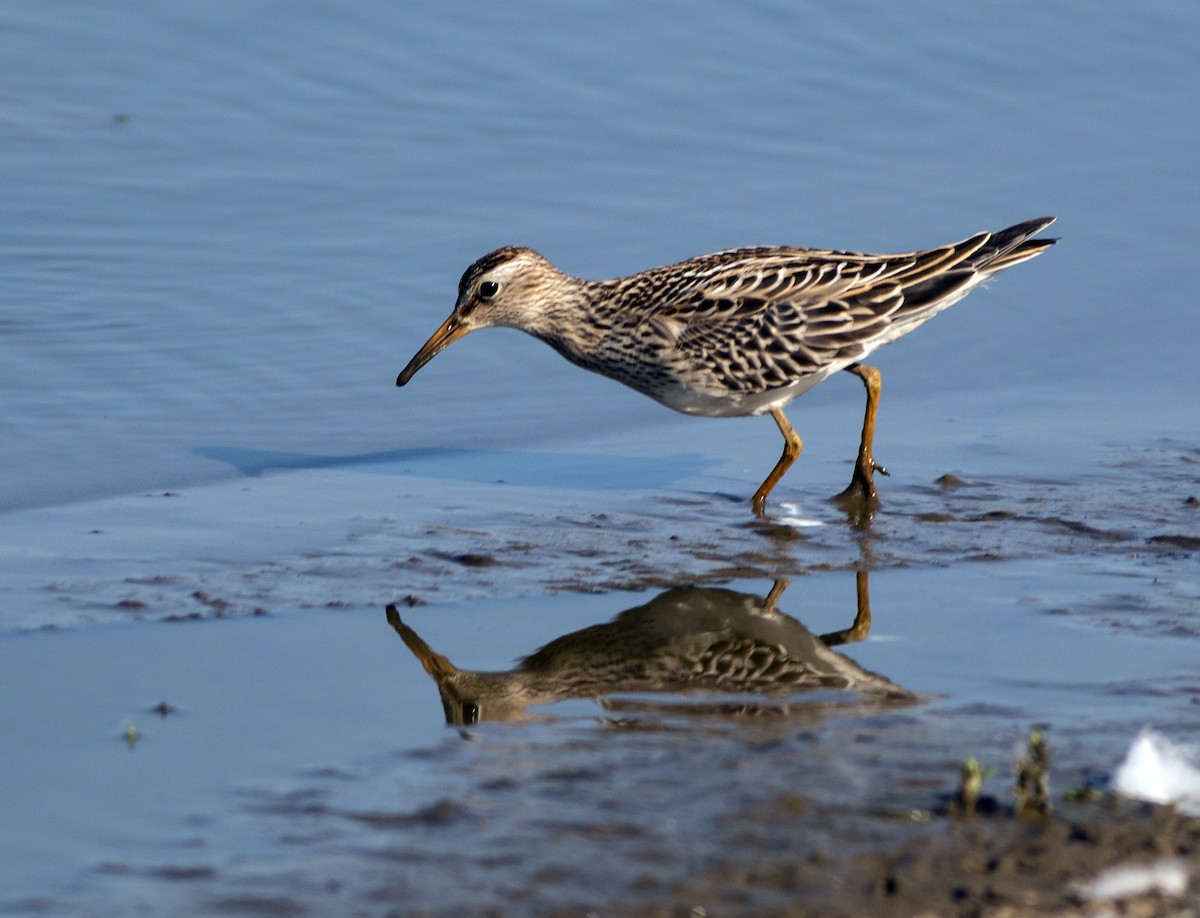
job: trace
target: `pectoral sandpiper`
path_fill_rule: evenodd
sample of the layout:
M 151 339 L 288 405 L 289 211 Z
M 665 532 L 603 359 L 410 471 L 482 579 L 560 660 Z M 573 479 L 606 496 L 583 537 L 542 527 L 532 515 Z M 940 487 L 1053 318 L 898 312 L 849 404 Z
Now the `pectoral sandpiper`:
M 851 483 L 841 496 L 855 501 L 875 501 L 874 472 L 888 473 L 873 459 L 872 446 L 880 384 L 879 371 L 860 362 L 872 351 L 906 334 L 998 272 L 1034 257 L 1057 240 L 1032 238 L 1054 220 L 1040 217 L 993 233 L 981 232 L 961 242 L 923 251 L 879 255 L 805 248 L 767 247 L 725 250 L 613 280 L 591 281 L 564 274 L 530 248 L 510 246 L 493 251 L 470 266 L 460 279 L 454 311 L 396 378 L 403 387 L 422 366 L 450 344 L 474 330 L 491 326 L 514 327 L 541 339 L 573 363 L 623 383 L 682 413 L 714 417 L 772 414 L 785 440 L 783 455 L 753 497 L 753 507 L 761 513 L 767 496 L 802 450 L 802 442 L 783 413 L 783 406 L 840 369 L 857 375 L 866 387 L 867 401 L 860 445 Z

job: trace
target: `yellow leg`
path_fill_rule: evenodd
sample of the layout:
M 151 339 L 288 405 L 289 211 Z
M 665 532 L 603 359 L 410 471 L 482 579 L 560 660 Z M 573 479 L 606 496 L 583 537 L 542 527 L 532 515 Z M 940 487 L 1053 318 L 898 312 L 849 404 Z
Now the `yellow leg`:
M 761 514 L 767 496 L 799 455 L 803 447 L 803 443 L 780 408 L 772 408 L 771 413 L 784 437 L 785 443 L 782 455 L 770 474 L 753 496 L 752 504 L 755 511 Z
M 881 388 L 881 375 L 875 367 L 854 363 L 845 370 L 857 376 L 863 381 L 867 394 L 865 413 L 859 450 L 851 483 L 839 497 L 846 498 L 860 498 L 872 500 L 878 497 L 872 475 L 877 471 L 886 476 L 888 471 L 873 460 L 873 442 L 878 404 Z

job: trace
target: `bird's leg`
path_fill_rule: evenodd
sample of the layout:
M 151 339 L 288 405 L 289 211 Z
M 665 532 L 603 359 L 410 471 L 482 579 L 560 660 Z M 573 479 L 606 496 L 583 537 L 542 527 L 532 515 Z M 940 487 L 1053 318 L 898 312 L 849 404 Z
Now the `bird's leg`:
M 762 514 L 767 496 L 802 451 L 803 443 L 780 408 L 776 407 L 771 409 L 771 415 L 775 420 L 785 440 L 783 453 L 772 471 L 753 496 L 752 505 L 756 513 Z
M 875 367 L 859 364 L 852 364 L 844 369 L 863 380 L 867 395 L 865 413 L 859 450 L 851 483 L 839 497 L 843 499 L 854 498 L 872 500 L 878 497 L 872 475 L 877 471 L 886 476 L 888 471 L 873 460 L 873 441 L 879 397 L 881 389 L 881 375 Z

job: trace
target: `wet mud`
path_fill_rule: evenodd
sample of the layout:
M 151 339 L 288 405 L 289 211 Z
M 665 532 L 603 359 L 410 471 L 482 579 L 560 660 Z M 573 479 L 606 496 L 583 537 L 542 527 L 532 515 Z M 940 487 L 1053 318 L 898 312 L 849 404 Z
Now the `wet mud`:
M 1188 575 L 1200 548 L 1200 449 L 1166 440 L 1143 449 L 1114 448 L 1073 478 L 968 480 L 944 474 L 923 485 L 897 485 L 886 489 L 871 520 L 849 519 L 828 496 L 782 489 L 761 519 L 748 511 L 748 499 L 726 495 L 637 493 L 582 500 L 573 493 L 562 501 L 526 488 L 495 493 L 467 490 L 453 507 L 438 506 L 436 522 L 359 514 L 331 533 L 323 546 L 262 562 L 244 558 L 183 569 L 176 563 L 157 571 L 153 559 L 139 560 L 136 572 L 98 578 L 87 574 L 34 584 L 57 608 L 43 626 L 72 621 L 191 620 L 319 607 L 371 607 L 383 595 L 410 602 L 453 602 L 504 596 L 634 591 L 688 584 L 720 584 L 733 579 L 773 579 L 830 571 L 1041 560 L 1061 562 L 1131 578 Z M 1086 608 L 1071 611 L 1117 627 L 1192 628 L 1158 603 L 1173 601 L 1168 591 L 1145 609 L 1146 594 L 1133 589 L 1099 596 Z M 120 533 L 95 533 L 97 558 L 122 549 Z M 143 525 L 152 529 L 169 524 L 151 513 Z M 1188 595 L 1176 611 L 1195 609 Z
M 137 576 L 46 584 L 46 591 L 122 617 L 167 621 L 237 619 L 288 634 L 306 604 L 330 616 L 366 617 L 386 714 L 369 727 L 384 743 L 372 753 L 314 744 L 304 766 L 241 784 L 202 819 L 181 820 L 182 841 L 153 856 L 111 853 L 89 872 L 91 891 L 3 901 L 5 914 L 117 914 L 139 905 L 181 914 L 580 915 L 1066 915 L 1195 915 L 1200 894 L 1200 818 L 1117 796 L 1110 776 L 1138 729 L 1149 721 L 1182 741 L 1200 734 L 1200 559 L 1192 541 L 1199 530 L 1200 450 L 1167 443 L 1104 457 L 1080 480 L 950 478 L 886 492 L 874 520 L 853 526 L 824 498 L 783 499 L 762 519 L 742 503 L 709 495 L 642 496 L 614 507 L 547 514 L 511 506 L 487 517 L 402 526 L 385 518 L 356 520 L 341 548 L 278 561 L 269 569 L 142 570 Z M 367 643 L 324 639 L 329 670 L 339 680 L 358 672 Z M 163 723 L 186 734 L 198 715 L 182 681 L 160 702 Z M 1109 871 L 1130 867 L 1159 871 L 1171 881 L 1116 894 L 1102 883 Z M 313 678 L 284 658 L 275 695 Z M 149 739 L 130 744 L 129 755 L 150 755 L 162 730 L 147 717 Z M 308 714 L 290 707 L 271 731 L 294 729 Z

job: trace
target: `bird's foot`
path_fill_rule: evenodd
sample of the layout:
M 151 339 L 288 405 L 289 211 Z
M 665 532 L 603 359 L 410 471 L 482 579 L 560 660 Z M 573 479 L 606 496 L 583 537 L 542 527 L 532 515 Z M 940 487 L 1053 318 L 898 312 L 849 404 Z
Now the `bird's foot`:
M 886 468 L 878 464 L 870 456 L 860 456 L 856 463 L 851 482 L 844 491 L 832 498 L 847 514 L 853 524 L 857 526 L 868 525 L 873 519 L 879 504 L 879 499 L 873 478 L 875 471 L 885 476 L 891 475 Z
M 837 500 L 876 500 L 878 497 L 873 478 L 875 471 L 885 476 L 890 476 L 889 471 L 869 456 L 860 456 L 856 462 L 851 482 L 845 490 L 838 495 Z

